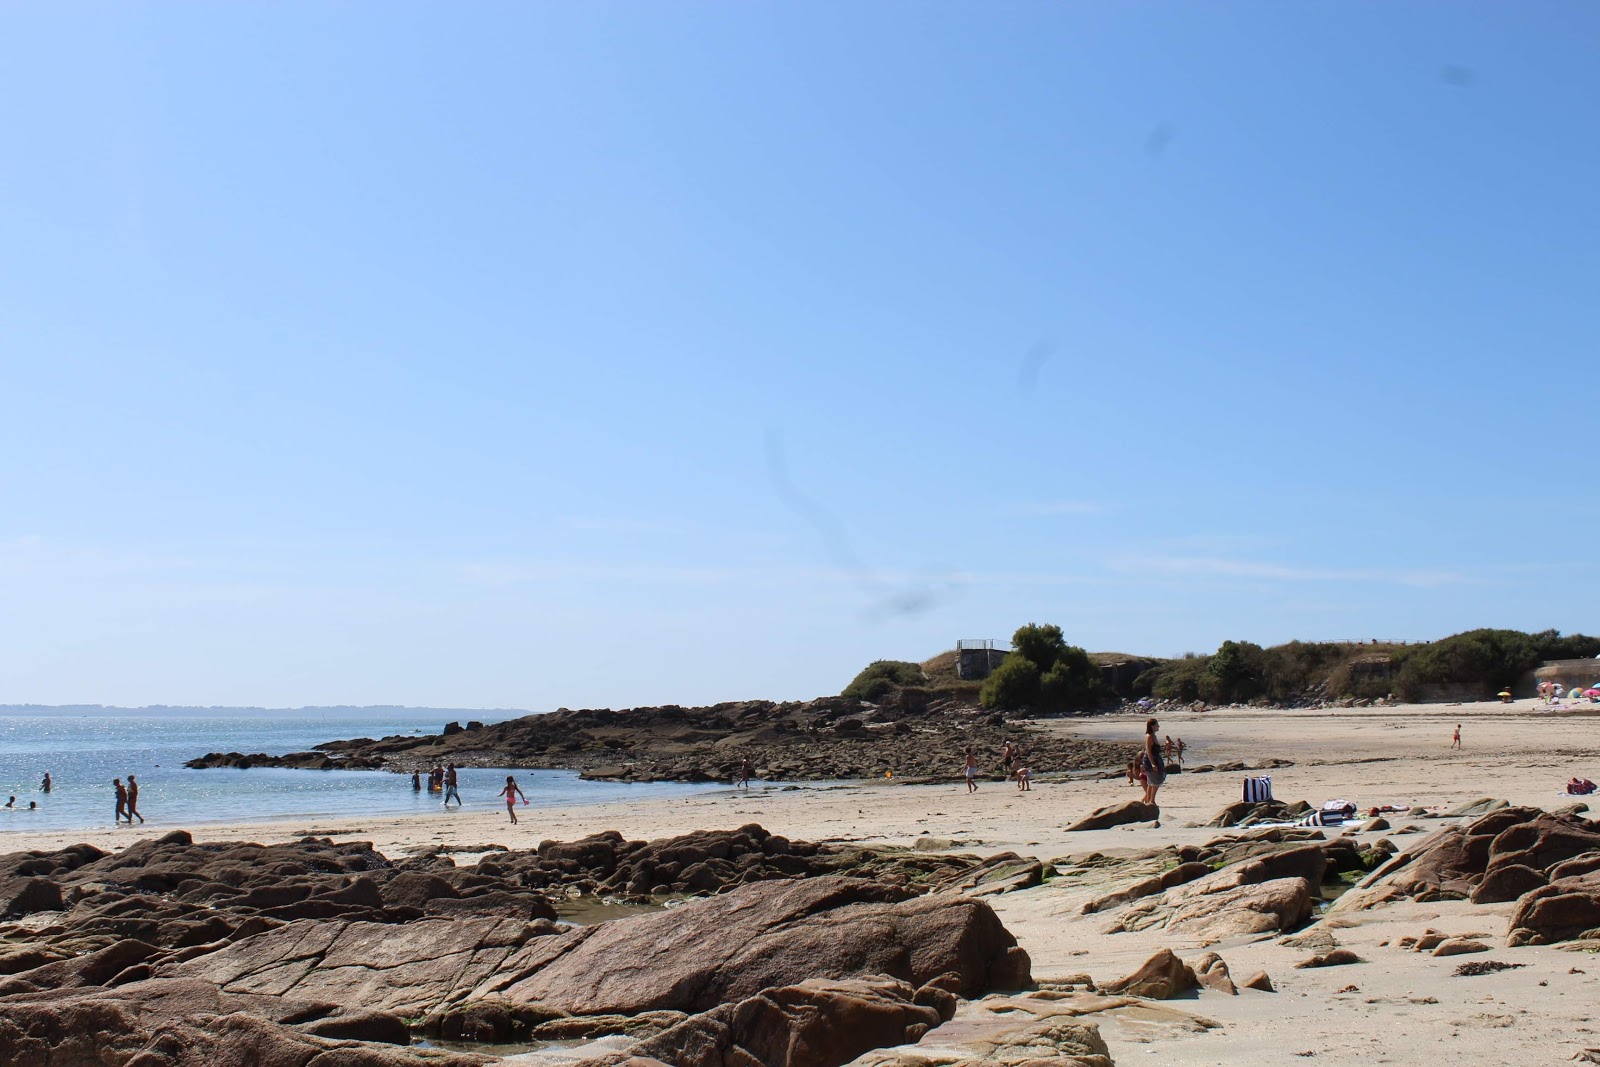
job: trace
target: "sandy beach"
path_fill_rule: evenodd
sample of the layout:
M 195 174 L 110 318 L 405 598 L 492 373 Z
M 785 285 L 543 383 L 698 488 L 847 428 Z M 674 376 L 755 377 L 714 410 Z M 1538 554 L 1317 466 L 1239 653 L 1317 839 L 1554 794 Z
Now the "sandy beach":
M 1101 1027 L 1118 1064 L 1150 1051 L 1174 1063 L 1289 1062 L 1291 1054 L 1326 1063 L 1421 1062 L 1443 1047 L 1461 1063 L 1558 1062 L 1599 1043 L 1593 1018 L 1600 968 L 1585 954 L 1552 947 L 1502 948 L 1512 904 L 1398 903 L 1323 919 L 1318 928 L 1367 962 L 1305 971 L 1292 966 L 1313 952 L 1272 937 L 1208 947 L 1224 956 L 1236 979 L 1265 969 L 1278 992 L 1209 993 L 1170 1004 L 1205 1021 L 1188 1025 L 1106 1022 Z M 987 855 L 1007 851 L 1047 859 L 1098 852 L 1114 856 L 1170 844 L 1202 844 L 1220 835 L 1206 824 L 1222 806 L 1239 799 L 1242 773 L 1175 774 L 1160 793 L 1162 822 L 1074 834 L 1063 828 L 1096 807 L 1135 798 L 1137 791 L 1122 781 L 1051 776 L 1047 767 L 1029 794 L 995 780 L 969 795 L 954 777 L 960 758 L 952 752 L 949 785 L 869 784 L 719 792 L 666 802 L 523 811 L 521 826 L 510 827 L 502 813 L 209 825 L 154 820 L 139 829 L 4 834 L 4 850 L 53 849 L 82 840 L 108 850 L 182 826 L 200 840 L 278 842 L 310 834 L 370 842 L 391 858 L 432 845 L 532 847 L 544 839 L 570 840 L 608 829 L 639 840 L 754 823 L 793 839 L 905 846 L 918 843 Z M 1594 776 L 1600 745 L 1590 735 L 1593 710 L 1551 711 L 1526 700 L 1517 704 L 1428 705 L 1344 710 L 1292 711 L 1238 708 L 1163 716 L 1160 732 L 1185 739 L 1188 765 L 1289 760 L 1270 772 L 1279 800 L 1346 798 L 1363 808 L 1387 804 L 1446 810 L 1483 795 L 1553 810 L 1570 804 L 1562 785 L 1571 775 Z M 1061 879 L 989 899 L 1033 960 L 1035 978 L 1046 981 L 1084 972 L 1103 982 L 1129 972 L 1162 946 L 1189 958 L 1204 948 L 1159 931 L 1105 934 L 1106 916 L 1078 914 L 1097 888 L 1080 880 Z M 1477 977 L 1452 977 L 1457 960 L 1401 950 L 1386 942 L 1429 929 L 1480 936 L 1496 950 L 1472 959 L 1514 959 L 1525 967 Z M 1143 715 L 1049 721 L 1043 728 L 1136 745 Z M 1452 752 L 1450 736 L 1459 721 L 1465 745 Z

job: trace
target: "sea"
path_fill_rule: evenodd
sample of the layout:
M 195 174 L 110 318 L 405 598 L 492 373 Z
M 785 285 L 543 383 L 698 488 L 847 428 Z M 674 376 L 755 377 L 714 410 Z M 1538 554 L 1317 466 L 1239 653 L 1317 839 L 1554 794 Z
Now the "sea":
M 284 754 L 336 739 L 439 732 L 439 717 L 375 719 L 370 716 L 304 715 L 293 716 L 158 714 L 0 714 L 0 805 L 15 797 L 13 807 L 0 807 L 0 842 L 7 832 L 111 827 L 114 816 L 114 779 L 134 774 L 140 785 L 139 808 L 151 828 L 304 818 L 380 815 L 439 815 L 439 795 L 413 791 L 410 776 L 381 771 L 328 771 L 270 768 L 193 770 L 182 766 L 186 760 L 212 752 Z M 572 771 L 463 768 L 458 772 L 464 811 L 504 810 L 498 795 L 507 774 L 513 774 L 530 803 L 518 811 L 619 801 L 644 803 L 727 788 L 716 784 L 590 782 Z M 40 787 L 45 771 L 51 774 L 53 788 L 47 795 Z

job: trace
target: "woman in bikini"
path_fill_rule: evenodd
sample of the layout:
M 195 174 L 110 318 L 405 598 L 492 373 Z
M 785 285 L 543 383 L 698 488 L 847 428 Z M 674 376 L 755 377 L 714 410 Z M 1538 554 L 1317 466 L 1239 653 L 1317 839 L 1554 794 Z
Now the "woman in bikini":
M 1166 775 L 1165 765 L 1160 743 L 1157 738 L 1159 722 L 1153 718 L 1147 721 L 1144 743 L 1143 765 L 1145 781 L 1144 802 L 1148 804 L 1155 804 L 1157 791 L 1164 782 Z
M 515 807 L 518 797 L 521 797 L 523 803 L 527 804 L 527 799 L 518 786 L 513 776 L 507 776 L 506 785 L 498 795 L 504 797 L 511 824 L 516 825 L 518 821 Z

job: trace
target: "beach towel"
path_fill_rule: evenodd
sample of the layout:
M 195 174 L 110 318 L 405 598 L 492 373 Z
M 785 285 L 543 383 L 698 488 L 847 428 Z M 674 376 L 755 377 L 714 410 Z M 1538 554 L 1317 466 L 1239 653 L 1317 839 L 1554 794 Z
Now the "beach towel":
M 1299 827 L 1317 827 L 1341 825 L 1344 820 L 1343 813 L 1327 812 L 1317 810 L 1309 813 L 1296 821 L 1293 825 Z
M 1252 803 L 1273 800 L 1272 787 L 1272 780 L 1270 776 L 1260 776 L 1258 777 L 1245 777 L 1243 784 L 1243 801 Z

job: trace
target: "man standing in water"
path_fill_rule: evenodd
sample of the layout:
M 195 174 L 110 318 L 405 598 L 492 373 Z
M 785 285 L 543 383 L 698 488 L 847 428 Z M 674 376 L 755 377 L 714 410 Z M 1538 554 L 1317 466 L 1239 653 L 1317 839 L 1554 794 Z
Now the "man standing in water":
M 139 788 L 134 775 L 130 773 L 128 777 L 127 788 L 127 816 L 129 825 L 132 825 L 133 819 L 137 817 L 141 824 L 145 822 L 143 816 L 138 812 L 137 807 Z
M 453 795 L 459 808 L 462 804 L 457 787 L 458 782 L 457 769 L 453 763 L 447 766 L 443 773 L 444 791 L 444 797 L 441 807 L 447 807 Z
M 40 787 L 43 792 L 47 794 L 51 792 L 52 788 L 52 780 L 51 775 L 47 770 L 44 774 Z
M 120 778 L 113 780 L 115 795 L 115 806 L 114 823 L 119 825 L 126 816 L 128 794 Z

